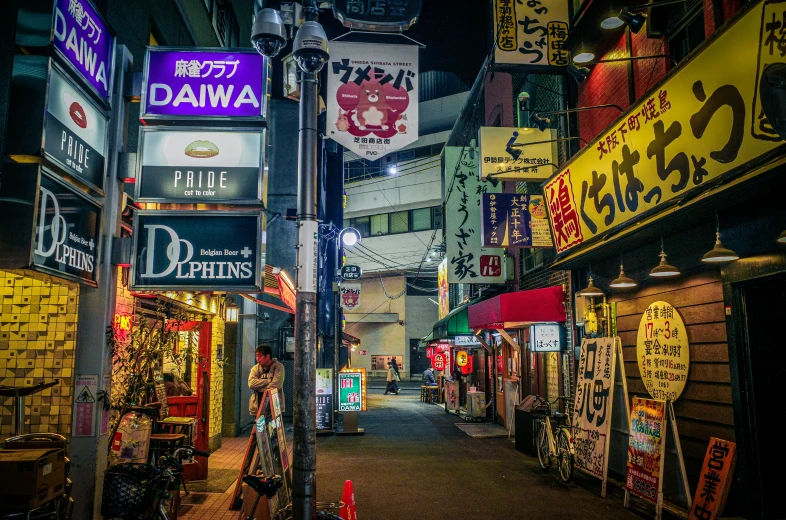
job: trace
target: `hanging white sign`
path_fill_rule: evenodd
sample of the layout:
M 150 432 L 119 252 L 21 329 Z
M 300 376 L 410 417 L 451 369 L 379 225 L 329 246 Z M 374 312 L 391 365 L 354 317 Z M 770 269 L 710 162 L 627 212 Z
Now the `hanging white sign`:
M 400 149 L 418 139 L 418 47 L 414 45 L 386 45 L 359 43 L 331 42 L 328 72 L 327 117 L 327 133 L 330 138 L 365 159 L 374 160 Z
M 340 297 L 341 307 L 349 312 L 359 306 L 360 302 L 361 284 L 357 283 L 343 283 L 340 287 Z

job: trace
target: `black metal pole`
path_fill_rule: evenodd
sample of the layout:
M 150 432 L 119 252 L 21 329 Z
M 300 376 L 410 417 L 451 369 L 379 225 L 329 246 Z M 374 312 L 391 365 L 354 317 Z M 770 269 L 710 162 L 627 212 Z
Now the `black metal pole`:
M 333 365 L 334 369 L 333 374 L 333 409 L 334 427 L 337 420 L 338 388 L 338 372 L 340 368 L 340 350 L 342 342 L 341 315 L 340 294 L 339 289 L 340 285 L 339 268 L 340 235 L 338 233 L 335 238 L 335 248 L 334 277 L 333 289 L 334 295 L 334 353 Z
M 293 444 L 293 482 L 292 501 L 293 520 L 311 520 L 315 517 L 316 505 L 316 359 L 317 329 L 316 325 L 318 228 L 317 215 L 317 142 L 318 137 L 317 120 L 318 110 L 316 73 L 301 72 L 301 96 L 299 108 L 298 204 L 298 246 L 297 255 L 298 277 L 298 289 L 296 301 L 294 375 Z

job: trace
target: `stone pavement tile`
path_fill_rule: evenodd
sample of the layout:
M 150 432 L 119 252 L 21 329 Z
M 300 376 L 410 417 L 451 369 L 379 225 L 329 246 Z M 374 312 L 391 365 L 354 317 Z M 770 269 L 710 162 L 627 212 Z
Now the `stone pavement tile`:
M 560 485 L 555 471 L 542 472 L 536 459 L 515 451 L 513 442 L 505 438 L 473 439 L 454 426 L 459 419 L 455 414 L 446 414 L 443 406 L 421 403 L 416 392 L 385 396 L 382 388 L 369 391 L 368 411 L 360 414 L 359 426 L 365 428 L 365 434 L 360 436 L 325 435 L 317 437 L 317 488 L 319 501 L 336 501 L 340 499 L 345 480 L 353 480 L 359 519 L 378 520 L 427 518 L 431 520 L 452 519 L 580 519 L 585 520 L 637 519 L 641 516 L 623 508 L 621 497 L 611 493 L 605 500 L 599 497 L 595 480 L 577 476 L 578 484 Z M 232 489 L 225 493 L 200 493 L 202 502 L 192 506 L 179 517 L 185 520 L 238 518 L 238 512 L 228 510 Z M 220 449 L 210 458 L 214 467 L 239 468 L 249 437 L 243 436 L 238 438 L 224 438 Z M 291 454 L 291 438 L 288 433 L 288 445 Z

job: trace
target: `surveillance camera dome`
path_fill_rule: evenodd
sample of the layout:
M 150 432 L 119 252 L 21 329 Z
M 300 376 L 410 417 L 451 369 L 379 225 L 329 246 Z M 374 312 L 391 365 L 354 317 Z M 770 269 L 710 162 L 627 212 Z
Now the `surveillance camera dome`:
M 307 21 L 302 24 L 295 37 L 293 47 L 293 55 L 298 64 L 303 71 L 313 73 L 319 72 L 329 57 L 327 38 L 323 28 L 318 22 L 311 21 Z
M 252 28 L 251 43 L 257 49 L 258 53 L 268 58 L 275 57 L 286 43 L 286 28 L 278 11 L 271 8 L 263 8 L 257 15 Z

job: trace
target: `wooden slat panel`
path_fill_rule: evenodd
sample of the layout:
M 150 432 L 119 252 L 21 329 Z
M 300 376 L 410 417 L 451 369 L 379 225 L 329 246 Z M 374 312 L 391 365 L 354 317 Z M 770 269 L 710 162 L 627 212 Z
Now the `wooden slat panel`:
M 690 344 L 690 357 L 691 363 L 728 363 L 728 345 L 725 343 L 710 343 L 708 344 Z M 623 357 L 626 362 L 637 362 L 637 347 L 634 345 L 623 346 Z
M 716 282 L 669 292 L 637 297 L 629 300 L 617 302 L 617 318 L 631 315 L 640 314 L 653 302 L 661 300 L 667 301 L 675 307 L 680 308 L 688 306 L 705 304 L 712 302 L 722 302 L 723 298 L 722 283 Z
M 655 284 L 635 291 L 636 292 L 611 296 L 610 301 L 620 302 L 628 299 L 632 296 L 639 297 L 657 295 L 679 290 L 717 282 L 720 282 L 720 274 L 717 269 L 688 277 L 678 277 L 672 280 L 664 279 Z
M 731 385 L 724 383 L 693 382 L 689 381 L 679 400 L 688 399 L 697 401 L 730 404 L 732 403 L 732 396 Z M 628 389 L 630 394 L 636 394 L 646 397 L 649 395 L 642 380 L 638 376 L 638 369 L 636 368 L 636 375 L 632 377 L 628 373 L 627 382 Z
M 715 322 L 725 322 L 725 310 L 723 302 L 715 302 L 711 303 L 679 308 L 678 310 L 683 320 L 686 325 Z M 617 318 L 617 328 L 618 332 L 629 331 L 637 331 L 639 327 L 643 313 L 646 309 L 646 307 L 637 314 Z
M 734 426 L 733 407 L 727 404 L 700 402 L 681 398 L 674 403 L 675 414 L 679 417 L 697 420 L 703 420 L 711 416 L 713 422 L 729 426 Z
M 696 421 L 678 417 L 677 424 L 680 436 L 701 440 L 709 440 L 710 437 L 717 437 L 731 441 L 735 441 L 735 430 L 733 426 L 729 426 L 717 424 L 709 424 L 703 421 Z

